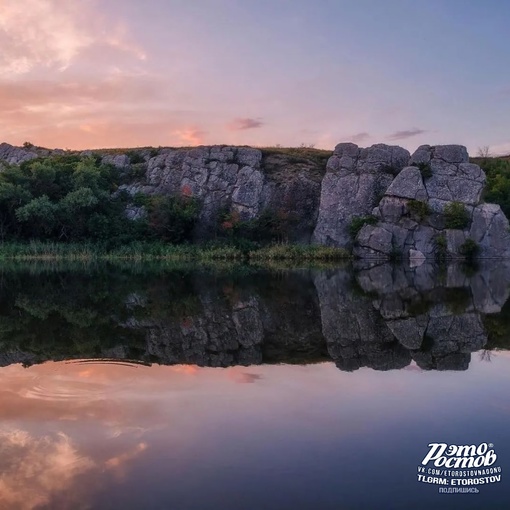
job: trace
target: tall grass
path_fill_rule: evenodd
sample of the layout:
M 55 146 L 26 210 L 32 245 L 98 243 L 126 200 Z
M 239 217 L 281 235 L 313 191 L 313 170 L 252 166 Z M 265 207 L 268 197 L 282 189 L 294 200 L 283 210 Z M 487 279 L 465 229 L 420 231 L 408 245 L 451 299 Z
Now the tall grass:
M 249 253 L 249 258 L 256 261 L 265 260 L 298 260 L 303 261 L 312 260 L 327 261 L 344 260 L 350 258 L 349 252 L 345 249 L 325 246 L 301 245 L 277 244 L 261 248 Z
M 284 260 L 309 261 L 335 261 L 349 258 L 349 254 L 346 250 L 331 247 L 282 244 L 272 245 L 246 252 L 234 246 L 228 245 L 213 246 L 187 245 L 177 245 L 158 243 L 134 243 L 110 249 L 100 244 L 86 243 L 51 243 L 38 241 L 27 243 L 0 243 L 0 260 L 29 261 L 52 261 L 61 260 L 82 262 L 123 260 L 130 261 L 149 261 L 153 260 L 184 261 L 236 261 L 251 260 L 259 262 L 264 261 Z

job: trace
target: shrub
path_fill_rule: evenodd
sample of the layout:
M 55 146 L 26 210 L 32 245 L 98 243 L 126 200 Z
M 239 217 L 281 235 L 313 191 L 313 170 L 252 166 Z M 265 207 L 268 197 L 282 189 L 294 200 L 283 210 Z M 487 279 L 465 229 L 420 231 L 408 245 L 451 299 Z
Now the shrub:
M 258 245 L 262 245 L 275 242 L 280 243 L 284 243 L 288 241 L 290 231 L 295 221 L 294 216 L 283 209 L 279 209 L 275 211 L 267 209 L 263 211 L 258 217 L 248 220 L 243 220 L 238 211 L 231 211 L 224 209 L 219 215 L 219 226 L 218 233 L 220 237 L 228 237 L 236 246 L 244 251 L 249 251 L 254 249 Z
M 147 205 L 148 213 L 148 229 L 151 236 L 168 242 L 179 243 L 190 240 L 199 214 L 199 204 L 196 198 L 180 194 L 176 196 L 166 196 L 158 195 L 151 197 Z
M 500 205 L 506 216 L 510 217 L 510 159 L 488 158 L 481 160 L 475 160 L 482 168 L 485 171 L 487 178 L 486 186 L 484 190 L 484 200 L 488 202 Z
M 463 204 L 456 202 L 451 202 L 446 205 L 444 209 L 445 228 L 452 229 L 462 229 L 466 228 L 469 224 L 469 217 L 468 213 Z
M 465 257 L 469 261 L 474 260 L 478 254 L 480 250 L 479 245 L 472 239 L 468 238 L 459 248 L 459 253 Z
M 408 200 L 407 206 L 412 216 L 416 217 L 420 221 L 426 218 L 430 213 L 430 209 L 427 203 L 419 200 Z
M 145 159 L 143 155 L 138 151 L 134 150 L 126 152 L 128 157 L 129 157 L 130 163 L 131 165 L 145 163 Z
M 424 180 L 429 178 L 432 177 L 432 171 L 431 167 L 429 163 L 419 162 L 421 163 L 413 163 L 412 166 L 414 166 L 418 168 Z
M 350 223 L 349 228 L 349 233 L 353 241 L 357 236 L 360 230 L 366 225 L 374 225 L 379 221 L 376 217 L 371 215 L 369 216 L 353 217 Z

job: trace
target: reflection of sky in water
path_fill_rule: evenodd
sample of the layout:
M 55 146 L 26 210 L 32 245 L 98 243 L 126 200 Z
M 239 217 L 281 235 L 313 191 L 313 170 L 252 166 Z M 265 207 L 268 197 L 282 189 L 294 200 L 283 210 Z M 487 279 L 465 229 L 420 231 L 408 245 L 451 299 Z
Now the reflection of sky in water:
M 108 364 L 49 363 L 25 369 L 17 365 L 0 369 L 1 446 L 0 451 L 0 508 L 163 508 L 188 509 L 431 508 L 506 508 L 510 503 L 505 472 L 510 462 L 510 446 L 508 439 L 510 356 L 498 351 L 488 364 L 475 354 L 467 372 L 424 372 L 414 369 L 384 372 L 362 369 L 353 373 L 341 372 L 331 363 L 303 366 L 259 366 L 218 369 L 183 366 L 128 367 Z M 493 441 L 503 473 L 503 483 L 482 487 L 479 495 L 438 495 L 437 488 L 416 482 L 416 469 L 431 441 L 467 444 Z

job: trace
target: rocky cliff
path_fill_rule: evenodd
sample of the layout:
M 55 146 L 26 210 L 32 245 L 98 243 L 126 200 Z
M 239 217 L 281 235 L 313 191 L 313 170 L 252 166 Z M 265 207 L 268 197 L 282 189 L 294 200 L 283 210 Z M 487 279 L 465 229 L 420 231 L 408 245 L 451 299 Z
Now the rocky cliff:
M 508 221 L 498 205 L 482 203 L 482 197 L 486 176 L 479 166 L 469 163 L 469 156 L 464 146 L 420 146 L 410 159 L 409 165 L 402 169 L 387 188 L 377 207 L 371 212 L 378 221 L 375 225 L 365 225 L 357 235 L 354 252 L 361 258 L 373 257 L 386 259 L 396 255 L 421 261 L 426 258 L 443 257 L 453 258 L 474 256 L 489 258 L 510 256 L 510 233 Z
M 322 164 L 309 158 L 275 153 L 265 154 L 262 150 L 245 147 L 214 146 L 189 149 L 162 149 L 159 154 L 148 160 L 144 181 L 125 187 L 131 193 L 166 194 L 189 193 L 200 199 L 202 206 L 195 236 L 198 240 L 207 239 L 218 223 L 220 213 L 235 214 L 241 221 L 252 220 L 265 213 L 285 220 L 287 224 L 286 237 L 290 242 L 309 243 L 315 225 L 319 206 L 320 187 L 323 171 Z
M 313 243 L 345 247 L 350 247 L 352 243 L 349 231 L 349 226 L 353 218 L 370 214 L 395 177 L 408 163 L 410 155 L 408 151 L 400 147 L 381 144 L 363 149 L 352 143 L 343 143 L 336 146 L 334 153 L 327 163 L 327 171 L 322 182 L 320 205 L 318 219 L 313 238 Z
M 482 202 L 486 174 L 477 165 L 470 163 L 467 151 L 462 145 L 422 146 L 412 155 L 402 147 L 377 144 L 365 149 L 351 143 L 340 143 L 328 161 L 326 151 L 287 149 L 260 150 L 248 147 L 217 146 L 175 149 L 167 148 L 125 151 L 83 151 L 82 155 L 96 154 L 122 172 L 124 183 L 119 188 L 134 196 L 138 193 L 153 194 L 189 194 L 199 198 L 201 209 L 194 236 L 196 241 L 204 241 L 212 236 L 222 218 L 229 215 L 240 221 L 254 220 L 265 214 L 277 219 L 283 227 L 282 241 L 338 246 L 351 249 L 360 258 L 390 259 L 396 257 L 413 259 L 417 263 L 429 258 L 510 258 L 510 238 L 509 223 L 499 206 Z M 0 160 L 10 164 L 20 164 L 30 159 L 63 153 L 29 146 L 21 148 L 0 144 Z M 144 208 L 131 204 L 126 213 L 133 219 L 144 215 Z M 363 228 L 353 230 L 353 223 Z

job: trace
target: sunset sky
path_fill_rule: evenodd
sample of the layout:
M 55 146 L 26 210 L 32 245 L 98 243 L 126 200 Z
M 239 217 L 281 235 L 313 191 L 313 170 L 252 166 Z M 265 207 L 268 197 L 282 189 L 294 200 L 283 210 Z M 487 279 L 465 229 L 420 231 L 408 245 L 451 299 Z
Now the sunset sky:
M 480 146 L 489 145 L 493 153 L 510 153 L 510 30 L 510 2 L 495 0 L 144 0 L 0 0 L 0 140 L 19 145 L 27 140 L 37 145 L 75 149 L 107 147 L 190 145 L 215 143 L 296 146 L 302 143 L 330 149 L 339 141 L 353 141 L 363 146 L 381 142 L 401 145 L 411 150 L 424 143 L 463 143 L 474 154 Z

